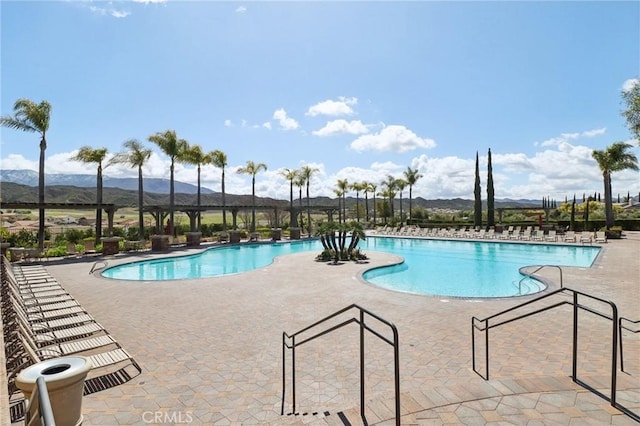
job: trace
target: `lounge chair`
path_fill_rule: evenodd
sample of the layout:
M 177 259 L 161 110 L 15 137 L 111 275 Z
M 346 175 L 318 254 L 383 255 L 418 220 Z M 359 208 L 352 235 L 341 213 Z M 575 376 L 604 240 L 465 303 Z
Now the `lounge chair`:
M 521 240 L 531 240 L 531 229 L 527 228 L 527 229 L 523 231 L 519 238 Z
M 583 244 L 587 243 L 592 244 L 593 240 L 591 233 L 587 232 L 588 233 L 582 233 L 580 237 L 580 243 Z
M 564 242 L 571 242 L 575 243 L 576 242 L 576 238 L 575 231 L 567 231 L 564 236 L 563 239 Z
M 598 243 L 607 243 L 607 237 L 605 232 L 603 231 L 597 231 L 595 235 L 595 242 Z
M 555 230 L 549 230 L 548 233 L 545 238 L 545 241 L 552 241 L 557 242 L 557 235 Z

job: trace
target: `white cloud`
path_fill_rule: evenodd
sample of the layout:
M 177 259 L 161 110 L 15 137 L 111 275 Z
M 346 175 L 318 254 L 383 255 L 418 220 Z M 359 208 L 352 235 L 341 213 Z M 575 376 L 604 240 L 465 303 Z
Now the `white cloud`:
M 353 97 L 348 98 L 339 96 L 338 101 L 330 100 L 325 100 L 314 105 L 309 108 L 305 115 L 309 116 L 326 115 L 332 116 L 349 115 L 354 114 L 354 110 L 350 107 L 357 104 L 357 98 Z
M 272 128 L 272 126 L 270 122 L 266 122 L 262 124 L 262 127 L 267 128 L 265 129 L 271 130 Z
M 227 127 L 232 127 L 233 125 L 232 121 L 230 119 L 226 119 L 224 122 L 224 125 Z
M 343 119 L 340 119 L 327 122 L 325 126 L 319 130 L 313 131 L 313 135 L 320 136 L 328 136 L 340 134 L 355 134 L 353 135 L 369 133 L 369 129 L 359 120 L 347 121 Z
M 413 132 L 405 127 L 400 125 L 390 125 L 385 127 L 378 133 L 361 136 L 351 143 L 351 148 L 357 152 L 361 152 L 373 150 L 382 152 L 387 151 L 392 151 L 402 153 L 419 148 L 433 148 L 437 144 L 431 139 L 425 139 L 418 136 Z
M 240 7 L 236 8 L 235 12 L 240 13 L 245 13 L 247 10 L 248 9 L 244 6 L 238 6 Z
M 583 138 L 592 138 L 606 133 L 606 128 L 601 128 L 597 129 L 594 129 L 581 132 L 563 133 L 559 136 L 554 137 L 546 140 L 542 142 L 535 142 L 533 146 L 540 146 L 545 147 L 554 146 L 558 146 L 572 140 L 577 140 Z
M 247 127 L 248 125 L 248 123 L 246 119 L 242 119 L 241 122 L 241 126 L 243 127 Z
M 149 4 L 156 3 L 165 3 L 168 1 L 166 0 L 131 0 L 135 3 Z
M 299 126 L 298 122 L 295 119 L 288 117 L 287 113 L 283 108 L 279 108 L 281 109 L 276 110 L 273 115 L 273 119 L 278 121 L 281 129 L 286 130 L 293 130 L 298 128 Z
M 117 18 L 124 18 L 132 14 L 130 12 L 116 9 L 109 7 L 99 7 L 91 5 L 88 7 L 90 11 L 96 14 L 103 16 L 111 16 Z
M 634 78 L 633 79 L 629 79 L 624 82 L 622 87 L 622 91 L 625 92 L 627 92 L 633 89 L 635 85 L 636 85 L 640 83 L 640 79 Z

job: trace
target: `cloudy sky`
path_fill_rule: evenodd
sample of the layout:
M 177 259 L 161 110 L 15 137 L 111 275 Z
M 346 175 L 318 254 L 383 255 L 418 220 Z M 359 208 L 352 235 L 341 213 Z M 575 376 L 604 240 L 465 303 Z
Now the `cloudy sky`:
M 618 2 L 234 2 L 150 0 L 97 2 L 87 1 L 2 1 L 1 6 L 1 112 L 9 115 L 17 98 L 49 101 L 53 108 L 48 138 L 46 169 L 48 173 L 95 173 L 95 167 L 68 160 L 81 146 L 106 147 L 111 155 L 121 150 L 124 141 L 134 138 L 146 143 L 155 152 L 143 173 L 149 177 L 169 178 L 168 159 L 146 138 L 167 128 L 207 152 L 218 148 L 228 154 L 227 192 L 251 193 L 250 178 L 234 172 L 249 160 L 266 164 L 269 170 L 257 175 L 257 195 L 288 199 L 289 188 L 280 171 L 310 165 L 317 168 L 310 194 L 332 196 L 337 180 L 381 182 L 389 174 L 399 177 L 408 166 L 422 173 L 413 195 L 428 198 L 473 198 L 474 155 L 480 154 L 482 184 L 485 191 L 487 149 L 492 149 L 496 198 L 552 198 L 560 200 L 575 193 L 602 191 L 602 176 L 590 153 L 618 141 L 633 142 L 622 116 L 621 92 L 640 75 L 640 2 Z M 0 166 L 4 169 L 38 169 L 39 137 L 4 128 L 0 132 Z M 613 175 L 613 193 L 640 192 L 640 175 L 636 172 L 620 172 Z M 220 191 L 220 171 L 209 165 L 202 170 L 203 186 Z M 195 184 L 197 171 L 191 166 L 177 165 L 175 179 Z M 106 168 L 105 175 L 136 177 L 136 170 L 117 166 Z

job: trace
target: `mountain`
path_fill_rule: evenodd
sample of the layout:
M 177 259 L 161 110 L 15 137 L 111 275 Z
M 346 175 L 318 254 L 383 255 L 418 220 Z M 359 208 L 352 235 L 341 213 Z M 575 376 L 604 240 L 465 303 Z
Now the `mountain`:
M 47 186 L 73 186 L 85 188 L 95 188 L 96 184 L 96 175 L 82 174 L 45 174 L 45 181 Z M 0 183 L 8 182 L 30 186 L 38 186 L 38 173 L 31 170 L 0 170 Z M 138 185 L 138 178 L 116 178 L 103 175 L 103 188 L 117 188 L 137 191 Z M 169 194 L 169 189 L 170 181 L 167 179 L 149 178 L 144 178 L 144 185 L 145 191 L 161 194 Z M 197 194 L 197 186 L 182 182 L 174 181 L 175 193 L 193 194 Z M 214 191 L 201 186 L 201 194 L 214 194 Z
M 96 195 L 95 188 L 85 188 L 76 186 L 56 185 L 46 185 L 45 192 L 45 198 L 48 203 L 95 203 Z M 37 187 L 9 182 L 2 182 L 0 188 L 1 201 L 6 203 L 10 202 L 21 203 L 36 203 L 38 199 Z M 430 209 L 438 209 L 452 211 L 473 210 L 474 201 L 470 199 L 443 199 L 427 200 L 421 197 L 413 198 L 412 203 L 414 207 L 418 206 Z M 137 206 L 137 190 L 130 190 L 118 188 L 103 188 L 103 202 L 120 206 Z M 535 200 L 496 200 L 495 204 L 496 208 L 521 207 L 539 207 L 541 203 Z M 169 205 L 169 196 L 165 193 L 155 193 L 145 190 L 144 197 L 144 205 Z M 226 194 L 226 201 L 228 206 L 251 206 L 251 195 Z M 196 199 L 195 194 L 175 193 L 175 205 L 196 205 Z M 271 205 L 286 208 L 289 204 L 288 200 L 277 200 L 272 198 L 256 196 L 257 205 Z M 322 196 L 309 199 L 310 206 L 338 206 L 338 200 Z M 202 205 L 222 205 L 222 194 L 217 192 L 202 195 Z M 355 197 L 347 197 L 345 201 L 348 208 L 353 208 L 357 202 Z M 408 199 L 403 197 L 403 207 L 408 209 Z M 359 201 L 360 205 L 365 205 L 364 197 L 360 197 Z M 294 200 L 295 207 L 299 206 L 299 200 Z M 303 200 L 303 209 L 306 205 L 306 200 Z M 373 199 L 369 197 L 370 207 Z

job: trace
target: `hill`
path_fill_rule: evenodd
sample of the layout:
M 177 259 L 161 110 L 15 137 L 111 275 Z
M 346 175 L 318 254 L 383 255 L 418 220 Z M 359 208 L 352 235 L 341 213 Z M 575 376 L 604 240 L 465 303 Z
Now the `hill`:
M 45 191 L 45 201 L 53 203 L 95 203 L 96 197 L 96 189 L 67 185 L 47 185 Z M 16 202 L 35 203 L 38 199 L 37 187 L 3 181 L 0 185 L 0 199 L 4 202 Z M 412 202 L 414 207 L 418 206 L 431 209 L 437 209 L 450 211 L 473 210 L 474 201 L 470 199 L 441 199 L 427 200 L 421 197 L 416 197 Z M 118 188 L 103 188 L 103 203 L 114 204 L 120 207 L 131 206 L 137 206 L 137 190 L 130 190 Z M 495 200 L 496 208 L 519 207 L 539 207 L 541 202 L 533 200 Z M 144 205 L 169 205 L 169 194 L 144 191 Z M 228 206 L 239 205 L 251 205 L 251 195 L 226 194 L 226 202 Z M 195 194 L 175 192 L 175 205 L 195 205 L 197 200 Z M 202 194 L 201 201 L 203 205 L 222 205 L 222 193 Z M 315 197 L 310 199 L 310 206 L 337 206 L 337 200 L 327 197 Z M 288 200 L 277 200 L 272 198 L 256 196 L 257 204 L 261 205 L 288 206 Z M 356 197 L 346 197 L 346 206 L 352 208 L 356 203 Z M 403 197 L 403 207 L 408 209 L 408 199 Z M 359 203 L 364 204 L 364 198 L 360 197 Z M 300 200 L 295 200 L 297 206 Z M 368 201 L 372 203 L 371 196 Z
M 72 186 L 88 188 L 95 188 L 96 184 L 96 175 L 82 174 L 45 174 L 45 181 L 47 186 Z M 10 182 L 30 186 L 38 186 L 38 173 L 31 170 L 0 170 L 0 182 L 5 183 Z M 116 178 L 107 176 L 103 176 L 103 188 L 117 188 L 136 191 L 138 187 L 138 178 Z M 145 190 L 152 193 L 165 194 L 169 194 L 169 186 L 170 182 L 168 179 L 148 178 L 144 179 Z M 176 193 L 197 194 L 197 186 L 183 182 L 175 181 L 174 184 Z M 212 194 L 215 192 L 208 188 L 201 187 L 201 194 Z

